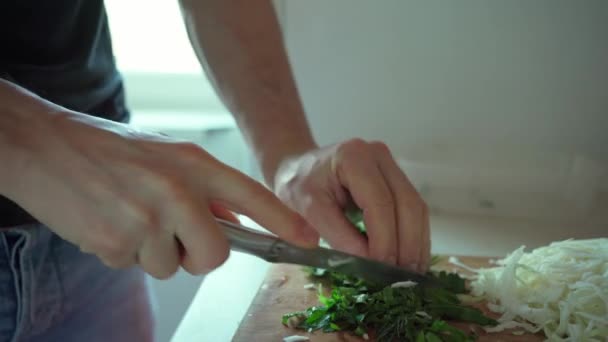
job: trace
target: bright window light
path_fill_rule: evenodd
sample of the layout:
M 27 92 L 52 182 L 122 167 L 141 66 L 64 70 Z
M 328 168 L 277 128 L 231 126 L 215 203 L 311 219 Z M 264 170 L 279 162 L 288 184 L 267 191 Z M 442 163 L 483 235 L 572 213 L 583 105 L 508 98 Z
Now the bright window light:
M 201 68 L 189 42 L 177 0 L 106 0 L 105 3 L 112 36 L 115 57 L 119 69 L 123 72 L 181 73 L 201 74 Z

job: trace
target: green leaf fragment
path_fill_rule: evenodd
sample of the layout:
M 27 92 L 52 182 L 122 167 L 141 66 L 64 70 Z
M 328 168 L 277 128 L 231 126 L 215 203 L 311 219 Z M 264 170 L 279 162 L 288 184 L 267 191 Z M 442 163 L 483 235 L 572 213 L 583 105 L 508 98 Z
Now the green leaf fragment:
M 330 329 L 334 331 L 339 331 L 340 329 L 340 327 L 336 324 L 332 322 L 331 324 L 330 322 Z
M 431 258 L 431 266 L 437 265 L 438 263 L 442 261 L 443 258 L 440 256 L 436 255 L 432 255 Z
M 442 342 L 442 339 L 437 335 L 432 332 L 427 332 L 425 335 L 425 340 L 428 342 Z
M 444 288 L 450 291 L 458 294 L 462 293 L 466 293 L 466 283 L 464 278 L 455 273 L 448 273 L 444 271 L 434 273 L 430 274 L 440 285 L 440 287 Z
M 347 210 L 345 213 L 346 218 L 363 234 L 366 235 L 367 232 L 365 227 L 363 211 L 358 208 L 356 208 L 351 210 Z

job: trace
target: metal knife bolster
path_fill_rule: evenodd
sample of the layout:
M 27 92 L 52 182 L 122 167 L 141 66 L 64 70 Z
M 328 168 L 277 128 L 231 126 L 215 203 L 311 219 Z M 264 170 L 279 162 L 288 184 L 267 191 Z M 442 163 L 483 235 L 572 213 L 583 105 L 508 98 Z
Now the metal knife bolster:
M 327 261 L 329 256 L 326 249 L 320 248 L 306 249 L 295 246 L 284 241 L 275 236 L 251 229 L 232 222 L 220 219 L 216 219 L 218 223 L 222 225 L 225 233 L 231 245 L 231 249 L 242 252 L 254 255 L 272 263 L 286 263 L 306 265 L 325 268 L 328 267 Z
M 261 258 L 270 262 L 275 262 L 276 257 L 273 251 L 277 249 L 276 245 L 280 245 L 282 242 L 279 238 L 259 231 L 254 230 L 232 222 L 220 219 L 216 219 L 219 224 L 223 226 L 224 233 L 229 241 L 232 249 L 236 251 L 247 253 Z
M 328 269 L 332 268 L 328 262 L 332 257 L 333 251 L 322 247 L 312 248 L 302 248 L 282 241 L 273 248 L 273 257 L 276 261 L 272 262 L 295 264 L 310 266 Z

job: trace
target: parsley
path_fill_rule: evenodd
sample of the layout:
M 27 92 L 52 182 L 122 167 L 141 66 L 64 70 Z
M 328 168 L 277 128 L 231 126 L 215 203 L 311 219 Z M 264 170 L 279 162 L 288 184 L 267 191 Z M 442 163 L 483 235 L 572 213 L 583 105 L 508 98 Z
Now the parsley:
M 354 277 L 322 269 L 309 267 L 305 269 L 309 276 L 332 288 L 330 295 L 325 295 L 321 289 L 318 296 L 320 305 L 311 307 L 305 310 L 287 314 L 282 317 L 282 324 L 309 331 L 320 330 L 324 332 L 347 331 L 359 336 L 374 332 L 378 342 L 404 341 L 427 342 L 445 341 L 450 342 L 463 342 L 474 341 L 474 337 L 448 324 L 445 320 L 457 320 L 482 325 L 494 325 L 498 323 L 477 309 L 463 305 L 456 294 L 466 293 L 465 280 L 457 274 L 444 272 L 429 273 L 438 285 L 431 287 L 418 286 L 410 287 L 385 287 Z M 365 235 L 365 228 L 360 212 L 347 212 L 347 216 L 360 231 Z M 433 263 L 437 262 L 438 258 L 433 257 Z
M 363 213 L 360 209 L 357 209 L 353 210 L 346 210 L 345 215 L 350 222 L 363 234 L 366 234 L 366 230 L 363 217 Z
M 288 325 L 291 317 L 300 318 L 291 326 L 310 331 L 321 330 L 325 332 L 348 331 L 360 336 L 375 330 L 377 341 L 474 341 L 473 337 L 447 324 L 444 320 L 458 320 L 483 325 L 495 325 L 495 321 L 487 317 L 477 309 L 463 305 L 456 295 L 465 292 L 464 279 L 455 274 L 443 272 L 432 274 L 440 285 L 435 287 L 418 286 L 405 288 L 380 287 L 352 277 L 325 270 L 307 268 L 310 275 L 334 287 L 328 297 L 320 291 L 319 296 L 320 305 L 309 308 L 303 311 L 283 315 L 283 324 Z

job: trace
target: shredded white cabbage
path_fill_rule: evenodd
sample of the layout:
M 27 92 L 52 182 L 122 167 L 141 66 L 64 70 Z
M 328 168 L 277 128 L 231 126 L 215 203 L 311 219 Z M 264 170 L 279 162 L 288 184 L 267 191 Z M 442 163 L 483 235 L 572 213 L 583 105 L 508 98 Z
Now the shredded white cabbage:
M 354 258 L 350 257 L 335 257 L 327 260 L 327 264 L 331 267 L 336 267 L 353 262 L 354 260 Z
M 285 337 L 283 339 L 284 342 L 292 342 L 309 341 L 310 339 L 310 338 L 306 336 L 296 335 L 293 335 Z
M 433 318 L 426 312 L 424 311 L 416 311 L 415 314 L 421 317 L 431 319 Z
M 402 281 L 400 282 L 392 283 L 391 288 L 408 288 L 413 287 L 417 285 L 417 283 L 413 281 Z
M 313 283 L 310 283 L 303 285 L 303 288 L 309 290 L 311 290 L 316 289 L 316 285 Z
M 488 301 L 488 309 L 503 315 L 498 320 L 500 324 L 486 330 L 492 332 L 513 328 L 520 328 L 530 332 L 544 331 L 548 341 L 606 341 L 608 337 L 608 238 L 584 240 L 568 240 L 553 243 L 526 253 L 523 246 L 513 252 L 504 259 L 497 262 L 497 267 L 477 270 L 477 279 L 471 283 L 472 295 L 485 297 Z

